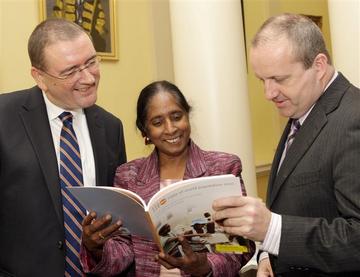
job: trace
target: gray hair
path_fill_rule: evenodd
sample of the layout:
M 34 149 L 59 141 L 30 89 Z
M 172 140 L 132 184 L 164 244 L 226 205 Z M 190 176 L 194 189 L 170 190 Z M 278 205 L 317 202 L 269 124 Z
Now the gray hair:
M 252 41 L 252 47 L 255 48 L 259 45 L 264 44 L 270 41 L 274 41 L 282 37 L 288 38 L 292 46 L 294 57 L 295 59 L 303 64 L 306 70 L 312 66 L 312 65 L 316 56 L 321 53 L 326 55 L 329 64 L 331 64 L 331 59 L 328 51 L 326 48 L 325 42 L 321 31 L 317 25 L 309 18 L 301 15 L 285 13 L 280 15 L 272 17 L 265 21 L 256 34 Z
M 44 51 L 46 47 L 50 45 L 59 41 L 68 41 L 79 37 L 82 35 L 88 35 L 80 26 L 72 22 L 66 20 L 64 19 L 52 18 L 44 21 L 39 24 L 34 30 L 30 36 L 28 42 L 28 52 L 31 63 L 31 65 L 37 68 L 42 69 L 46 69 L 46 63 L 44 55 Z

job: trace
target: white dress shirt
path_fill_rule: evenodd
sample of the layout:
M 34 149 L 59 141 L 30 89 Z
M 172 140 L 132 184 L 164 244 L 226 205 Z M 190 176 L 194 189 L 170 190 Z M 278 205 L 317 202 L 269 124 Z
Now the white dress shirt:
M 95 164 L 92 145 L 91 143 L 90 136 L 86 119 L 83 109 L 76 109 L 78 110 L 67 111 L 72 113 L 73 117 L 73 127 L 76 134 L 77 139 L 79 146 L 81 158 L 83 175 L 83 182 L 84 186 L 96 186 Z M 65 110 L 55 105 L 47 98 L 46 93 L 43 92 L 43 95 L 45 102 L 52 136 L 58 164 L 59 170 L 60 172 L 60 135 L 63 124 L 58 116 Z

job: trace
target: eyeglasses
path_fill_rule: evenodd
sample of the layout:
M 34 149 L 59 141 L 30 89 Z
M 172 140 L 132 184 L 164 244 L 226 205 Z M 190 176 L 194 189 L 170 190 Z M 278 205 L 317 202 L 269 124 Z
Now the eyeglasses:
M 60 80 L 74 80 L 79 78 L 82 71 L 86 69 L 90 71 L 96 70 L 98 69 L 101 58 L 97 56 L 95 56 L 95 57 L 89 60 L 84 64 L 82 66 L 74 67 L 62 73 L 61 74 L 60 76 L 56 76 L 49 73 L 43 70 L 41 70 L 42 72 L 51 77 Z

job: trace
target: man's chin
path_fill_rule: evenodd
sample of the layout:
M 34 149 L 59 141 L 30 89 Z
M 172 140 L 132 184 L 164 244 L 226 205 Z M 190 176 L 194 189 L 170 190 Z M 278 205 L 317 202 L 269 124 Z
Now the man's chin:
M 282 117 L 289 118 L 293 117 L 294 113 L 290 111 L 286 110 L 278 109 L 279 113 Z
M 97 97 L 95 96 L 90 96 L 92 97 L 87 97 L 80 102 L 79 104 L 80 108 L 87 108 L 92 106 L 96 103 L 97 99 Z

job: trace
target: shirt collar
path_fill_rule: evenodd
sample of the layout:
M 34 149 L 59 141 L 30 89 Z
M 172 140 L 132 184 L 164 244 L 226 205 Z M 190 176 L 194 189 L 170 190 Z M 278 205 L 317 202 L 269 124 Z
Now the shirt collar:
M 335 69 L 335 71 L 332 78 L 331 79 L 326 86 L 324 90 L 324 93 L 330 85 L 331 85 L 338 75 L 338 73 Z
M 315 105 L 317 103 L 315 102 L 305 114 L 298 119 L 298 120 L 300 123 L 301 126 L 305 120 Z M 327 90 L 327 88 L 331 85 L 338 75 L 338 71 L 337 73 L 336 69 L 332 77 L 326 86 L 323 93 Z
M 48 115 L 50 121 L 53 120 L 58 119 L 58 117 L 62 112 L 67 111 L 72 113 L 73 114 L 73 118 L 77 118 L 78 117 L 82 114 L 84 113 L 83 109 L 68 110 L 64 110 L 64 109 L 59 107 L 51 102 L 47 97 L 46 93 L 43 91 L 42 91 Z

